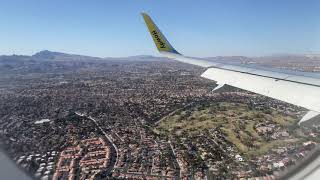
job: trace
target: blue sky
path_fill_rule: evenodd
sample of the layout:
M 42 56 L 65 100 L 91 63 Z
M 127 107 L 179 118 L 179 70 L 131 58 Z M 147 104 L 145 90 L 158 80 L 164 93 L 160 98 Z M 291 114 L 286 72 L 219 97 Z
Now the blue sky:
M 23 54 L 30 55 L 45 49 L 70 53 L 104 57 L 128 56 L 145 54 L 150 55 L 158 55 L 154 45 L 141 17 L 140 12 L 147 12 L 154 20 L 170 42 L 180 52 L 187 55 L 200 57 L 224 55 L 242 55 L 255 56 L 277 54 L 291 54 L 320 53 L 320 1 L 314 0 L 157 0 L 27 0 L 0 0 L 0 54 Z

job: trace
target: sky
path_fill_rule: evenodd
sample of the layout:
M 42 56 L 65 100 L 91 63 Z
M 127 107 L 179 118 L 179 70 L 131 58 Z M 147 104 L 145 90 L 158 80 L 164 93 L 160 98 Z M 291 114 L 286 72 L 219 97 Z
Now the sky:
M 159 55 L 149 35 L 140 12 L 147 12 L 152 18 L 176 50 L 185 55 L 202 57 L 217 56 L 233 56 L 237 55 L 254 56 L 259 56 L 279 54 L 320 54 L 320 1 L 316 0 L 53 0 L 0 0 L 0 55 L 7 55 L 16 54 L 31 55 L 42 50 L 46 50 L 101 57 L 119 57 L 139 55 Z

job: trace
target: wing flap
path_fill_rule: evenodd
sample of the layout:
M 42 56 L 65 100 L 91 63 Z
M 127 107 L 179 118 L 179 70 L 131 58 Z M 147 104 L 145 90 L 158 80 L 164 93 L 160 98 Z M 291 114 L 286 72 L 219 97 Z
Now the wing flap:
M 289 81 L 281 80 L 273 78 L 254 75 L 255 74 L 250 74 L 221 69 L 215 68 L 208 68 L 201 76 L 205 78 L 210 79 L 215 81 L 219 84 L 226 84 L 240 88 L 246 90 L 260 94 L 283 101 L 303 107 L 309 109 L 320 112 L 320 100 L 314 97 L 320 97 L 320 87 L 307 85 Z
M 315 111 L 310 111 L 306 113 L 300 121 L 299 124 L 301 124 L 301 123 L 309 120 L 315 117 L 320 115 L 320 113 Z

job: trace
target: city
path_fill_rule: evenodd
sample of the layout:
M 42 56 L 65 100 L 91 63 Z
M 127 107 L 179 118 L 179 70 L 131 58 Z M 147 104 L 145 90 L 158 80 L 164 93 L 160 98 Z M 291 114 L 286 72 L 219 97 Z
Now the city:
M 0 80 L 0 122 L 1 146 L 14 161 L 20 167 L 36 179 L 184 179 L 243 178 L 268 177 L 272 178 L 275 174 L 299 162 L 319 143 L 320 125 L 306 126 L 298 126 L 298 122 L 307 110 L 276 100 L 228 86 L 213 92 L 216 83 L 198 76 L 203 72 L 202 68 L 171 61 L 164 58 L 144 56 L 110 60 L 95 58 L 74 56 L 46 51 L 42 51 L 33 56 L 2 56 L 0 60 L 1 75 Z M 284 63 L 283 68 L 290 68 L 291 63 Z M 294 68 L 307 69 L 295 63 Z

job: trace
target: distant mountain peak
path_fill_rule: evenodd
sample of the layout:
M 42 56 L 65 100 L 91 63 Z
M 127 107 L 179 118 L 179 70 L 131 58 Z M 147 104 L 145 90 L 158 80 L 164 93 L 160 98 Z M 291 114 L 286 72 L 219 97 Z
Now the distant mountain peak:
M 57 52 L 55 52 L 47 50 L 42 50 L 44 51 L 41 51 L 33 55 L 32 56 L 32 57 L 46 59 L 53 59 L 57 56 L 59 56 L 64 55 L 62 56 L 68 55 L 68 54 Z
M 44 50 L 40 51 L 37 53 L 35 54 L 47 53 L 51 53 L 52 51 L 47 50 Z

